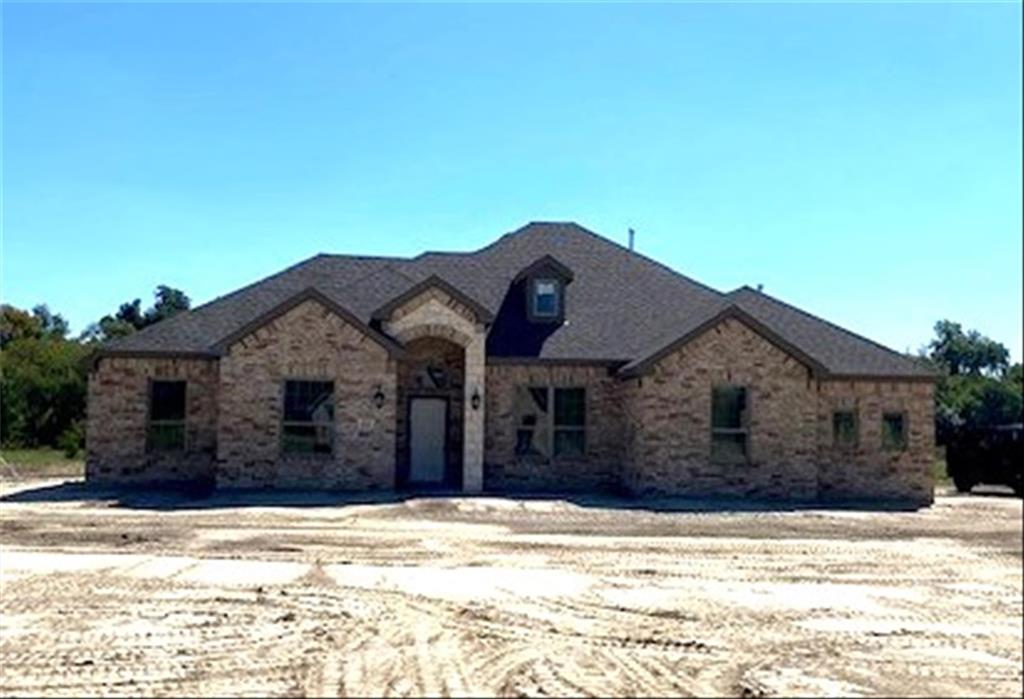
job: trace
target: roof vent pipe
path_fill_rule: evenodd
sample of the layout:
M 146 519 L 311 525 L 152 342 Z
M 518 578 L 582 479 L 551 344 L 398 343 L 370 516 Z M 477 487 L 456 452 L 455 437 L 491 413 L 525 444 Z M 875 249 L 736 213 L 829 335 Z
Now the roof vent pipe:
M 635 232 L 633 228 L 628 228 L 628 247 L 630 251 L 633 251 L 634 249 Z

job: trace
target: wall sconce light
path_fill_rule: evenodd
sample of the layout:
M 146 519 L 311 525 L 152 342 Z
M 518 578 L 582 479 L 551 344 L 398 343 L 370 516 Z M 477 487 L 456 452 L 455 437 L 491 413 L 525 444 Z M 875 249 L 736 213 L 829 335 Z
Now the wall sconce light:
M 471 398 L 471 406 L 474 411 L 479 410 L 481 403 L 481 397 L 478 388 L 474 388 L 473 394 Z
M 378 409 L 382 408 L 385 401 L 385 396 L 382 389 L 382 386 L 378 384 L 372 398 L 375 406 Z

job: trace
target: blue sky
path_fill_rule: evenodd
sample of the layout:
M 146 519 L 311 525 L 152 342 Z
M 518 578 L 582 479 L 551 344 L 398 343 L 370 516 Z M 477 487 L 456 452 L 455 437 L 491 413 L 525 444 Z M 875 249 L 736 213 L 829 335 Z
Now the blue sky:
M 573 220 L 621 242 L 634 226 L 639 250 L 721 290 L 762 282 L 767 292 L 902 351 L 927 342 L 936 319 L 950 317 L 1004 342 L 1022 358 L 1021 4 L 338 5 L 126 4 L 33 5 L 4 3 L 3 11 L 3 300 L 24 307 L 45 301 L 77 330 L 135 296 L 149 303 L 156 284 L 171 284 L 201 303 L 320 251 L 412 255 L 426 249 L 474 249 L 530 220 Z

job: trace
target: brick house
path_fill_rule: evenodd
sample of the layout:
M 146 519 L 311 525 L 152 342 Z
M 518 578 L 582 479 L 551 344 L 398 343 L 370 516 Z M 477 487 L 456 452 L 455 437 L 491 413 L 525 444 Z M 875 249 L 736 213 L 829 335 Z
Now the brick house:
M 220 487 L 363 489 L 428 488 L 486 491 L 623 490 L 636 494 L 731 495 L 804 499 L 883 498 L 929 504 L 932 494 L 934 377 L 910 359 L 748 287 L 723 294 L 572 223 L 532 223 L 473 253 L 424 253 L 412 259 L 321 254 L 200 307 L 103 346 L 89 375 L 88 479 L 125 483 L 211 479 Z

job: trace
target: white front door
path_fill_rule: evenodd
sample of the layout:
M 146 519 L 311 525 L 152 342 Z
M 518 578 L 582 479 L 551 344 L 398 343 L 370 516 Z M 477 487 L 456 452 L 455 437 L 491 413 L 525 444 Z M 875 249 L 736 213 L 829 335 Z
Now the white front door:
M 447 401 L 442 398 L 414 398 L 410 399 L 409 417 L 410 441 L 410 470 L 409 481 L 416 483 L 442 483 L 445 475 L 445 440 L 447 416 Z

